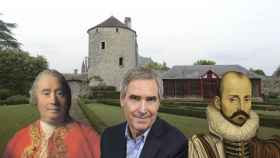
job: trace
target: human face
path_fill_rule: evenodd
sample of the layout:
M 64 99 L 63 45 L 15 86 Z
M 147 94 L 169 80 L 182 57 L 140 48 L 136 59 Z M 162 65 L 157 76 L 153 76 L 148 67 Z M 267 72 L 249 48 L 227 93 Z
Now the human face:
M 128 123 L 129 128 L 133 138 L 135 138 L 140 135 L 144 133 L 147 129 L 151 127 L 155 121 L 157 116 L 157 112 L 160 104 L 158 92 L 158 87 L 155 80 L 134 80 L 129 83 L 127 88 L 126 95 L 120 99 L 122 108 L 123 108 L 125 117 Z
M 240 126 L 241 126 L 248 120 L 250 111 L 251 111 L 251 84 L 248 78 L 244 76 L 240 77 L 235 74 L 229 74 L 224 80 L 223 87 L 221 103 L 221 110 L 224 117 L 234 124 Z
M 65 93 L 62 88 L 61 84 L 57 78 L 53 76 L 49 75 L 43 75 L 37 84 L 36 95 L 37 103 L 37 107 L 40 114 L 41 120 L 51 124 L 60 124 L 64 122 L 65 121 L 68 105 L 67 105 Z

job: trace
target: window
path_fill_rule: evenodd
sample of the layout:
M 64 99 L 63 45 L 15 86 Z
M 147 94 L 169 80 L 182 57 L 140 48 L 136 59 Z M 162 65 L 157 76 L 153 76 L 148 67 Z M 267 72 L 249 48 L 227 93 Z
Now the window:
M 101 42 L 101 49 L 105 49 L 105 42 Z
M 119 28 L 116 28 L 116 32 L 119 32 Z
M 123 57 L 120 57 L 119 60 L 119 66 L 123 66 Z
M 98 28 L 96 28 L 96 32 L 98 32 Z

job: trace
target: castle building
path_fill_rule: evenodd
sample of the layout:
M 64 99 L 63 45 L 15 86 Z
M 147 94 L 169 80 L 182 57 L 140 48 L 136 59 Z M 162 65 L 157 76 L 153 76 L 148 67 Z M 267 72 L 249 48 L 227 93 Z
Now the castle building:
M 99 24 L 87 30 L 89 37 L 89 42 L 88 65 L 88 72 L 89 86 L 93 87 L 103 85 L 110 86 L 114 86 L 118 91 L 120 88 L 120 84 L 121 80 L 126 72 L 130 69 L 137 66 L 138 49 L 137 42 L 137 37 L 136 32 L 131 27 L 131 18 L 127 17 L 125 18 L 124 23 L 115 18 L 116 17 L 111 16 L 110 18 Z

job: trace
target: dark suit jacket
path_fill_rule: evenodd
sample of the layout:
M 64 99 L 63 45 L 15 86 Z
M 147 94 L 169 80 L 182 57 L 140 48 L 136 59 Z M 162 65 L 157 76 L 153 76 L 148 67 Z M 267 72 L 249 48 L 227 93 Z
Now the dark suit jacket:
M 183 134 L 177 129 L 173 127 L 163 120 L 158 117 L 148 134 L 147 138 L 141 153 L 140 158 L 187 158 L 187 150 L 188 152 L 187 140 Z M 126 141 L 125 132 L 126 122 L 123 123 L 109 128 L 108 128 L 103 132 L 101 140 L 101 158 L 126 158 Z

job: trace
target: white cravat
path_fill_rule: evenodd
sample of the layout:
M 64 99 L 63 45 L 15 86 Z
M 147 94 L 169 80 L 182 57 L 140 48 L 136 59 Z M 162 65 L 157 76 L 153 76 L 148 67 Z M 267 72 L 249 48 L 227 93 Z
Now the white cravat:
M 48 154 L 48 141 L 49 139 L 52 135 L 55 129 L 55 126 L 52 125 L 43 121 L 40 121 L 40 126 L 42 130 L 41 141 L 40 150 L 41 148 L 40 152 L 41 151 L 39 155 L 40 158 L 47 158 Z

